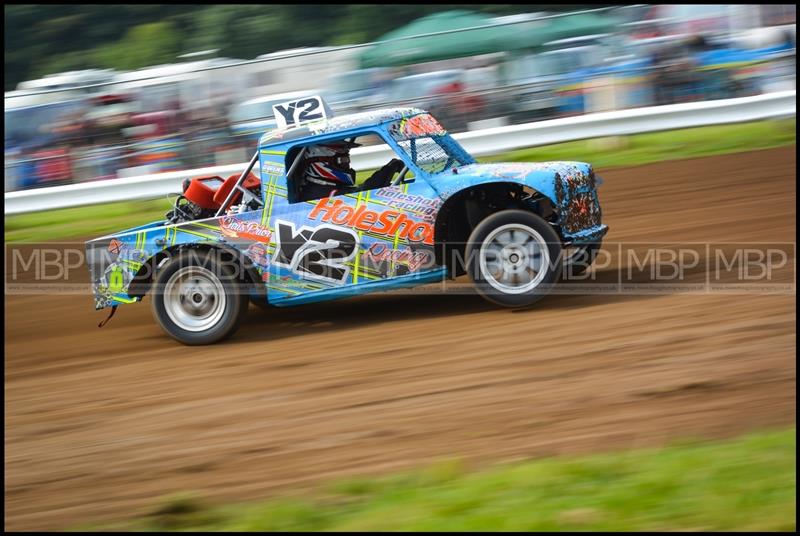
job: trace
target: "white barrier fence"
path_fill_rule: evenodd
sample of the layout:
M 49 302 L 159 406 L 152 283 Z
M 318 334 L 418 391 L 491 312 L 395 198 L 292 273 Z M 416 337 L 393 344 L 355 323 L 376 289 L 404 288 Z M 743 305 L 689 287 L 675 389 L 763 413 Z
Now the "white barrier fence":
M 456 134 L 455 138 L 474 156 L 483 156 L 523 148 L 583 139 L 719 124 L 732 123 L 796 115 L 796 91 L 792 90 L 751 97 L 659 106 L 598 113 Z M 100 181 L 5 193 L 5 215 L 93 204 L 162 197 L 180 191 L 182 179 L 200 176 L 217 175 L 224 176 L 243 171 L 247 163 Z M 386 163 L 393 155 L 387 145 L 354 149 L 351 153 L 352 165 L 355 170 L 375 169 Z

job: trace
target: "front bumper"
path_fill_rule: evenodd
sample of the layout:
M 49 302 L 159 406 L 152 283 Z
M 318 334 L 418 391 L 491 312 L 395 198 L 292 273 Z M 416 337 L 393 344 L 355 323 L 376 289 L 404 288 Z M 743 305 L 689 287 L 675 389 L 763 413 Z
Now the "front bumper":
M 556 178 L 556 194 L 560 217 L 559 224 L 563 237 L 567 240 L 573 242 L 590 242 L 601 238 L 608 232 L 608 226 L 602 223 L 602 212 L 597 193 L 595 175 L 591 167 L 584 170 L 577 169 L 568 174 Z
M 118 238 L 92 240 L 86 243 L 87 263 L 89 268 L 95 302 L 95 310 L 116 305 L 138 301 L 138 298 L 128 296 L 127 291 L 134 277 L 146 259 L 141 251 L 134 249 L 132 244 Z
M 576 233 L 565 235 L 570 245 L 580 245 L 594 243 L 601 241 L 603 237 L 607 234 L 609 228 L 606 224 L 601 224 L 591 228 L 582 230 Z

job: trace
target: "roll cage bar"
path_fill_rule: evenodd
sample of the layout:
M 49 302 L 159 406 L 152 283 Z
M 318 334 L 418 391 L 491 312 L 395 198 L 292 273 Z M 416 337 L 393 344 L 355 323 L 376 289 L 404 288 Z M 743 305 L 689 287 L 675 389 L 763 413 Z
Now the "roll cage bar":
M 257 150 L 251 159 L 248 166 L 240 176 L 215 215 L 216 218 L 224 215 L 236 192 L 241 192 L 243 196 L 242 202 L 246 203 L 254 199 L 259 205 L 263 207 L 263 200 L 242 186 L 245 179 L 252 170 L 259 158 L 259 151 Z M 291 176 L 302 159 L 307 147 L 303 147 L 295 158 L 291 166 L 286 175 L 287 177 Z

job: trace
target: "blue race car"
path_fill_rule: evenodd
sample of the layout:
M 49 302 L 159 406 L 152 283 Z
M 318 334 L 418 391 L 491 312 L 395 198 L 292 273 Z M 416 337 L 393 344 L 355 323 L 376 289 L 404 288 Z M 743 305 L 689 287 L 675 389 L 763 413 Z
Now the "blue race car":
M 137 301 L 151 293 L 154 317 L 168 334 L 187 345 L 209 344 L 230 336 L 237 328 L 251 301 L 262 306 L 291 306 L 435 282 L 468 274 L 478 292 L 490 301 L 508 307 L 526 306 L 541 298 L 556 284 L 567 267 L 575 274 L 586 269 L 594 259 L 608 227 L 602 223 L 594 172 L 590 164 L 573 162 L 478 164 L 430 114 L 417 108 L 393 108 L 335 117 L 318 96 L 283 106 L 282 126 L 264 135 L 245 172 L 228 177 L 201 177 L 184 181 L 184 190 L 165 219 L 87 242 L 87 259 L 91 270 L 96 310 Z M 344 143 L 357 149 L 364 168 L 392 158 L 381 181 L 359 177 L 351 187 L 320 196 L 310 196 L 304 168 L 313 147 Z

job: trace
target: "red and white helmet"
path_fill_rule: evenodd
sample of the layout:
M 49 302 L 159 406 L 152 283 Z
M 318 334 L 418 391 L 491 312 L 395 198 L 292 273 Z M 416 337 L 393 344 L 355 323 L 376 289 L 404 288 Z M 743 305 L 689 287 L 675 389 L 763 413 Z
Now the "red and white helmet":
M 349 148 L 359 145 L 344 141 L 308 147 L 305 156 L 308 166 L 306 176 L 328 182 L 350 186 L 355 185 L 355 172 L 350 167 L 350 161 Z

